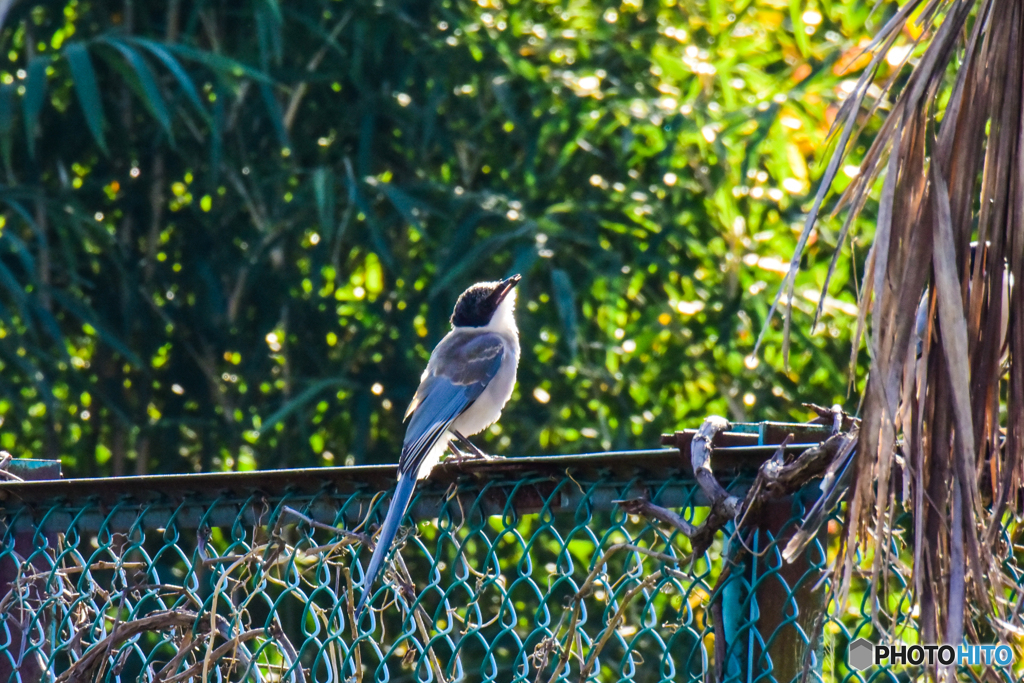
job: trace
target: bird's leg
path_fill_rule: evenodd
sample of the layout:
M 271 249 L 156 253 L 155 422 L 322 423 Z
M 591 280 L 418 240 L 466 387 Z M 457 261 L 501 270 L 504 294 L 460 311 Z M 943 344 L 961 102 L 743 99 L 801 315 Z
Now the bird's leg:
M 472 459 L 491 460 L 500 459 L 500 456 L 492 456 L 485 453 L 474 444 L 466 437 L 457 431 L 452 430 L 452 433 L 459 442 L 468 448 L 469 453 L 464 454 L 468 457 L 471 455 Z
M 462 464 L 464 459 L 470 459 L 471 456 L 455 445 L 455 440 L 452 441 L 450 441 L 448 445 L 454 457 L 456 463 L 460 465 Z

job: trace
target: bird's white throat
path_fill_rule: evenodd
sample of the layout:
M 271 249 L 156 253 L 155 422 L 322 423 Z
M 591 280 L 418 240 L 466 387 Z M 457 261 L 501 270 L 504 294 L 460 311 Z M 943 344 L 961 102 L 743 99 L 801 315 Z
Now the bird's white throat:
M 494 312 L 489 323 L 485 326 L 479 329 L 490 332 L 509 334 L 516 334 L 518 332 L 514 317 L 515 303 L 517 291 L 512 289 Z

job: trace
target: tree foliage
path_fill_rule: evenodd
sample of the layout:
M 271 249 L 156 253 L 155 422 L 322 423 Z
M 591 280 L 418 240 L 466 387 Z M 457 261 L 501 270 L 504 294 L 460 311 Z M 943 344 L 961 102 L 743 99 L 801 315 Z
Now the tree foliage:
M 784 367 L 779 330 L 771 330 L 761 359 L 749 356 L 803 220 L 837 103 L 849 93 L 871 7 L 862 3 L 710 2 L 505 2 L 221 2 L 93 3 L 75 1 L 14 4 L 0 32 L 6 55 L 0 74 L 0 151 L 3 167 L 0 279 L 1 445 L 19 455 L 64 457 L 67 472 L 183 471 L 394 461 L 402 437 L 401 415 L 459 292 L 471 282 L 522 272 L 519 318 L 525 348 L 516 396 L 484 445 L 509 455 L 653 446 L 658 434 L 712 413 L 752 419 L 803 417 L 800 401 L 845 402 L 857 259 L 841 258 L 820 325 L 809 325 L 835 244 L 836 226 L 826 220 L 813 235 L 793 300 L 799 315 L 789 367 Z

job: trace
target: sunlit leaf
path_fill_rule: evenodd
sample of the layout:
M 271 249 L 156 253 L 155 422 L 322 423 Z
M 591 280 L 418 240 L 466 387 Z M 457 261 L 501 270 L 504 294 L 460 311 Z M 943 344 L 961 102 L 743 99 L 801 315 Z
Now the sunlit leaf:
M 52 294 L 57 302 L 80 321 L 91 325 L 96 331 L 100 339 L 123 356 L 124 360 L 138 367 L 142 367 L 145 363 L 115 334 L 90 310 L 73 297 L 59 290 L 53 290 Z
M 393 267 L 396 261 L 386 241 L 381 227 L 373 214 L 373 210 L 354 178 L 349 177 L 348 181 L 350 193 L 355 203 L 364 214 L 366 222 L 375 250 L 389 267 Z

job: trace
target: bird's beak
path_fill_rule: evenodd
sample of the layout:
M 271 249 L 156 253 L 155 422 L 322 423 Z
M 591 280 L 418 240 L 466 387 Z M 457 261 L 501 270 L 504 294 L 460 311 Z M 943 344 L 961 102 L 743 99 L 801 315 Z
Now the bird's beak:
M 491 296 L 495 299 L 495 304 L 496 306 L 502 302 L 513 289 L 517 286 L 521 279 L 521 274 L 515 274 L 506 279 L 501 281 L 495 289 Z

